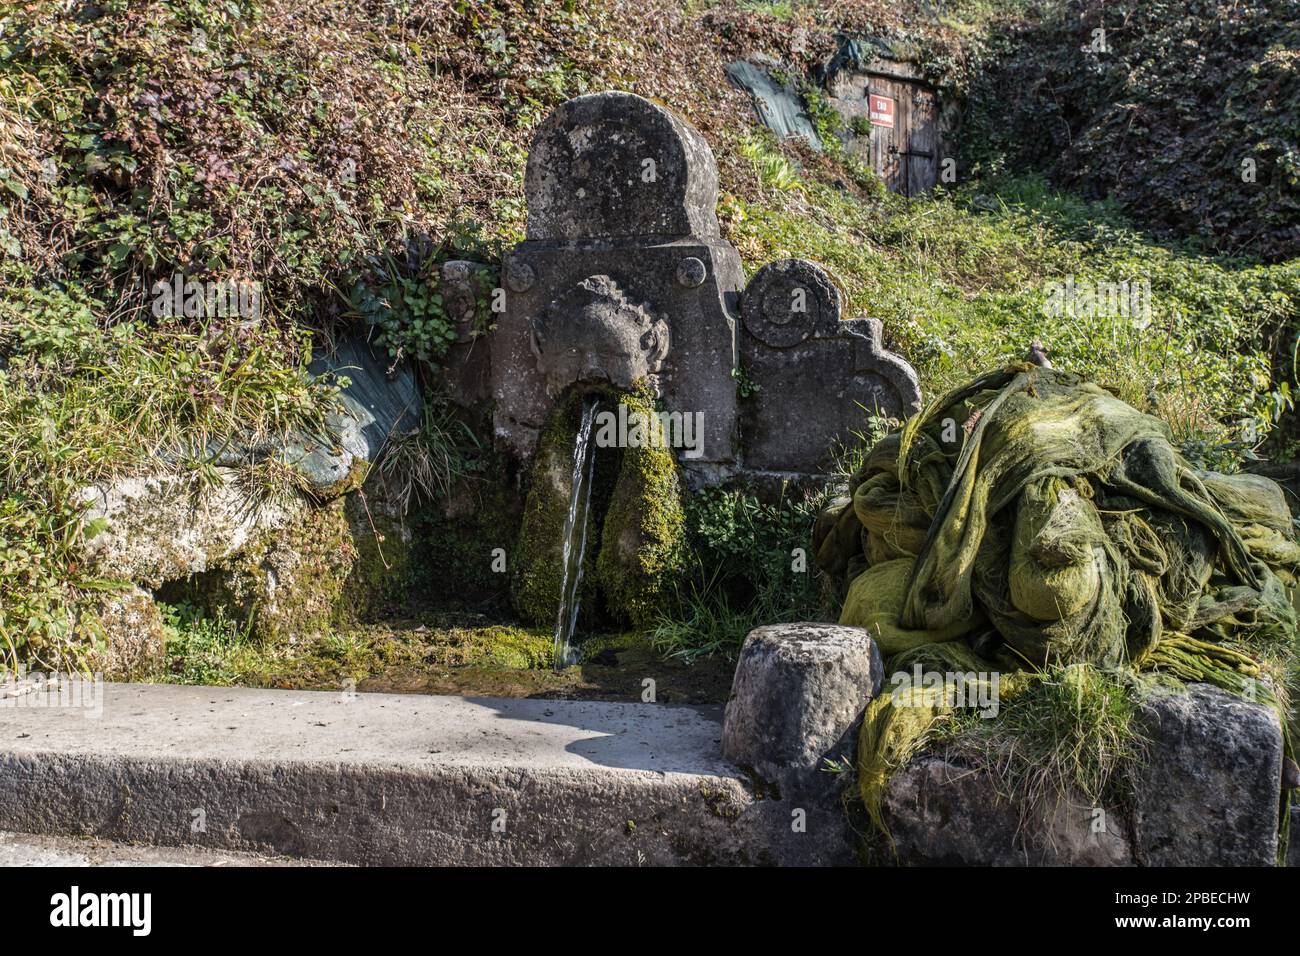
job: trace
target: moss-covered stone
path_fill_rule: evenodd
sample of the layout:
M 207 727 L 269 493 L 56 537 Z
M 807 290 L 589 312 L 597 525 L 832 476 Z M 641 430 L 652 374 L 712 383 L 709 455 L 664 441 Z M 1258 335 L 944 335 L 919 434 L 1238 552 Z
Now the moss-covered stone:
M 573 391 L 556 403 L 542 429 L 534 459 L 519 537 L 514 551 L 511 599 L 515 610 L 525 621 L 537 625 L 554 624 L 563 588 L 563 537 L 572 491 L 572 462 L 581 412 L 581 394 Z
M 200 586 L 207 606 L 222 605 L 231 616 L 249 625 L 254 636 L 265 643 L 294 643 L 314 637 L 332 626 L 354 617 L 353 608 L 346 599 L 348 579 L 359 557 L 342 499 L 325 506 L 304 511 L 285 527 L 257 536 L 222 570 L 205 576 Z
M 581 606 L 588 609 L 599 603 L 613 618 L 644 626 L 652 621 L 673 571 L 680 566 L 685 532 L 677 464 L 670 448 L 651 443 L 620 449 L 591 448 L 595 458 Z M 554 623 L 562 592 L 564 530 L 572 491 L 573 452 L 581 417 L 582 393 L 574 389 L 559 401 L 544 425 L 538 445 L 515 558 L 512 598 L 516 612 L 529 622 L 539 625 Z M 605 392 L 607 406 L 627 404 L 630 412 L 652 417 L 655 412 L 650 394 L 640 390 L 630 393 L 610 389 Z
M 84 662 L 85 670 L 90 673 L 99 673 L 111 680 L 139 680 L 155 676 L 164 665 L 166 633 L 160 612 L 152 596 L 141 588 L 132 586 L 100 594 L 84 610 L 79 623 L 91 639 L 91 650 Z
M 678 469 L 672 450 L 661 445 L 650 444 L 625 449 L 610 504 L 605 514 L 596 566 L 597 581 L 610 614 L 641 628 L 652 624 L 666 597 L 672 574 L 681 567 L 684 552 L 685 526 Z M 622 397 L 631 410 L 653 417 L 654 409 L 644 394 Z
M 401 595 L 409 586 L 412 573 L 412 533 L 402 507 L 376 475 L 353 494 L 347 495 L 343 506 L 356 556 L 345 584 L 345 598 L 352 614 L 358 617 Z
M 427 505 L 411 518 L 414 531 L 411 580 L 419 594 L 437 596 L 435 603 L 444 607 L 472 606 L 477 610 L 493 607 L 504 608 L 508 603 L 514 550 L 520 532 L 523 497 L 506 462 L 490 457 L 485 460 L 479 474 L 456 481 L 446 498 Z
M 129 581 L 151 589 L 223 566 L 251 541 L 273 533 L 298 519 L 309 506 L 300 495 L 286 495 L 256 500 L 240 469 L 217 468 L 214 473 L 221 481 L 206 483 L 189 474 L 162 474 L 123 478 L 104 485 L 85 488 L 80 495 L 88 506 L 84 521 L 103 524 L 101 532 L 87 539 L 78 558 L 104 578 Z
M 357 491 L 363 487 L 372 470 L 371 463 L 362 458 L 353 458 L 345 474 L 335 481 L 312 488 L 312 494 L 320 500 L 327 501 Z

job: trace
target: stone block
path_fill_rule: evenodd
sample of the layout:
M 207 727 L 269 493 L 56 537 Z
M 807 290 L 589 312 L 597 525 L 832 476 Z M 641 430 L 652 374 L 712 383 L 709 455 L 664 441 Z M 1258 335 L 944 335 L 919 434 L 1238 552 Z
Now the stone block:
M 498 440 L 515 456 L 532 456 L 540 429 L 559 392 L 585 383 L 629 386 L 635 378 L 648 381 L 668 411 L 703 414 L 702 453 L 682 464 L 714 479 L 729 472 L 735 458 L 737 400 L 733 370 L 736 366 L 734 303 L 744 281 L 737 250 L 718 237 L 716 163 L 702 136 L 668 110 L 628 93 L 602 93 L 573 99 L 553 112 L 539 130 L 530 153 L 526 185 L 529 214 L 527 240 L 510 251 L 503 265 L 506 308 L 491 339 L 492 394 L 495 401 L 494 428 Z
M 902 419 L 920 408 L 920 390 L 916 373 L 905 360 L 883 349 L 881 323 L 875 319 L 841 320 L 841 296 L 826 270 L 809 260 L 789 259 L 768 264 L 757 272 L 746 287 L 741 306 L 744 328 L 740 345 L 742 367 L 757 390 L 743 404 L 741 423 L 742 464 L 750 471 L 821 475 L 831 470 L 834 446 L 856 442 L 871 413 Z
M 1142 706 L 1140 716 L 1150 741 L 1150 761 L 1135 783 L 1134 831 L 1141 862 L 1154 866 L 1271 866 L 1276 860 L 1282 761 L 1282 734 L 1277 714 L 1270 708 L 1207 685 L 1190 685 L 1186 693 L 1153 694 Z
M 793 623 L 759 627 L 750 632 L 742 648 L 724 721 L 722 745 L 724 757 L 739 765 L 751 767 L 762 778 L 776 783 L 784 790 L 814 792 L 834 789 L 826 771 L 826 760 L 853 763 L 856 753 L 856 737 L 862 711 L 879 690 L 883 675 L 882 655 L 865 629 L 814 623 Z
M 1208 685 L 1193 684 L 1184 692 L 1154 692 L 1141 703 L 1137 718 L 1148 741 L 1146 758 L 1135 774 L 1129 807 L 1093 807 L 1081 798 L 1068 796 L 1051 807 L 1025 807 L 1013 794 L 1003 793 L 989 771 L 943 751 L 921 756 L 893 776 L 886 792 L 885 815 L 899 863 L 907 865 L 1050 865 L 1271 866 L 1276 862 L 1282 758 L 1281 729 L 1274 711 Z

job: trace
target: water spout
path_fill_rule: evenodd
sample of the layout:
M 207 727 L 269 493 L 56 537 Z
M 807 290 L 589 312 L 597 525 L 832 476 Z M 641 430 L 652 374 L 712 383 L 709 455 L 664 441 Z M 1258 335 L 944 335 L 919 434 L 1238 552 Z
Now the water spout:
M 594 457 L 589 448 L 593 425 L 599 402 L 599 395 L 589 394 L 583 400 L 581 423 L 575 439 L 572 475 L 572 490 L 564 530 L 562 584 L 561 598 L 557 613 L 554 644 L 554 665 L 557 670 L 577 663 L 577 655 L 572 643 L 579 610 L 579 597 L 585 553 Z

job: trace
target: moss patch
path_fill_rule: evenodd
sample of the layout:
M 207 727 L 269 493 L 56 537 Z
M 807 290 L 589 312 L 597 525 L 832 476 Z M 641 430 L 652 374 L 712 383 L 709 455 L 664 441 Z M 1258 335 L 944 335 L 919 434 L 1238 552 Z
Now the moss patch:
M 558 401 L 544 424 L 533 463 L 520 532 L 514 551 L 511 599 L 514 609 L 524 620 L 537 625 L 554 624 L 563 590 L 563 550 L 564 532 L 573 485 L 572 478 L 573 458 L 577 431 L 581 422 L 582 393 L 573 389 Z M 579 604 L 589 607 L 592 593 L 591 547 L 584 570 L 584 587 Z M 600 510 L 593 499 L 589 517 L 599 520 Z M 588 542 L 598 540 L 589 524 Z
M 358 617 L 402 594 L 409 585 L 412 561 L 412 533 L 397 510 L 387 506 L 381 492 L 368 485 L 345 499 L 344 508 L 355 558 L 344 585 L 344 595 L 352 613 Z
M 223 608 L 233 619 L 243 622 L 260 641 L 271 643 L 294 643 L 314 636 L 351 617 L 354 611 L 345 600 L 346 583 L 359 557 L 342 501 L 338 500 L 326 506 L 305 511 L 284 528 L 262 534 L 248 544 L 227 568 L 203 576 L 199 586 L 206 606 Z
M 643 628 L 653 623 L 670 592 L 672 575 L 683 565 L 685 526 L 677 464 L 671 449 L 650 445 L 625 449 L 610 505 L 606 513 L 596 565 L 597 580 L 607 608 L 616 618 Z M 655 410 L 645 395 L 635 394 L 621 398 L 630 410 L 652 418 Z
M 93 619 L 92 631 L 95 639 L 93 649 L 82 663 L 88 673 L 101 673 L 108 679 L 137 680 L 149 677 L 159 671 L 163 664 L 166 635 L 161 614 L 150 594 L 137 587 L 128 587 L 101 595 L 88 616 Z
M 620 449 L 599 448 L 593 441 L 590 453 L 596 455 L 587 534 L 588 547 L 580 605 L 589 619 L 592 607 L 601 606 L 612 620 L 642 626 L 652 622 L 667 592 L 671 574 L 680 566 L 685 533 L 678 470 L 672 450 L 650 444 Z M 573 450 L 581 417 L 582 393 L 574 389 L 556 404 L 543 429 L 536 454 L 515 561 L 516 573 L 512 594 L 515 610 L 526 620 L 540 625 L 554 622 L 562 591 L 564 529 L 572 490 Z M 633 413 L 654 418 L 655 410 L 649 392 L 605 389 L 602 409 L 612 411 L 622 402 Z
M 440 594 L 446 607 L 504 608 L 508 602 L 517 541 L 520 536 L 522 497 L 505 462 L 494 456 L 485 459 L 480 476 L 465 478 L 455 483 L 446 499 L 431 505 L 412 516 L 413 550 L 411 574 L 414 586 L 423 592 Z
M 558 672 L 552 668 L 553 641 L 550 629 L 499 623 L 474 614 L 432 612 L 418 616 L 374 623 L 330 633 L 309 644 L 271 646 L 229 635 L 199 642 L 200 661 L 175 661 L 170 680 L 183 683 L 211 683 L 312 690 L 336 690 L 352 687 L 363 692 L 420 693 L 521 698 L 580 699 L 639 702 L 652 692 L 655 703 L 717 704 L 726 702 L 734 665 L 722 656 L 692 664 L 662 658 L 643 635 L 632 633 L 602 634 L 583 643 L 581 663 Z

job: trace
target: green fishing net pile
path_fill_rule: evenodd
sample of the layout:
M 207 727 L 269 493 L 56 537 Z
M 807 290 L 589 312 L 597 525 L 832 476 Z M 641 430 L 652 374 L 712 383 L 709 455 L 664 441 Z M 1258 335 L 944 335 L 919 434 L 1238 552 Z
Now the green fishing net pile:
M 1261 476 L 1198 471 L 1176 452 L 1165 424 L 1067 372 L 1023 364 L 983 376 L 943 397 L 876 445 L 849 483 L 849 496 L 836 499 L 819 518 L 814 539 L 818 565 L 847 589 L 840 623 L 871 629 L 889 663 L 888 674 L 920 668 L 950 674 L 999 673 L 1001 697 L 1012 698 L 1046 666 L 1076 664 L 1213 684 L 1267 701 L 1283 712 L 1282 691 L 1259 661 L 1291 659 L 1296 643 L 1296 613 L 1289 591 L 1300 583 L 1300 550 L 1282 488 Z M 888 686 L 864 716 L 859 753 L 860 787 L 869 813 L 883 829 L 881 810 L 887 776 L 921 749 L 937 721 L 956 706 L 952 686 Z

